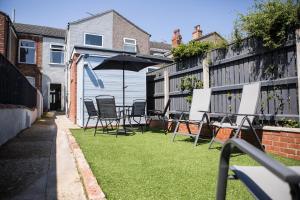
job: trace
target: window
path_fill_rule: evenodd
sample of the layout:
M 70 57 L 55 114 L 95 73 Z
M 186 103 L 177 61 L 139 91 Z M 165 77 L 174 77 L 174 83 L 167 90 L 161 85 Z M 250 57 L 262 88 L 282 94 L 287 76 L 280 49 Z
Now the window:
M 64 47 L 63 45 L 55 44 L 51 44 L 50 47 L 50 64 L 64 64 Z
M 85 33 L 84 36 L 84 45 L 98 46 L 101 47 L 103 46 L 103 36 L 101 35 L 91 34 Z
M 37 63 L 35 61 L 35 50 L 36 52 L 35 42 L 30 40 L 20 40 L 19 45 L 19 63 L 33 64 Z
M 125 51 L 132 52 L 136 52 L 136 41 L 135 39 L 125 38 L 124 37 L 124 41 L 123 50 Z

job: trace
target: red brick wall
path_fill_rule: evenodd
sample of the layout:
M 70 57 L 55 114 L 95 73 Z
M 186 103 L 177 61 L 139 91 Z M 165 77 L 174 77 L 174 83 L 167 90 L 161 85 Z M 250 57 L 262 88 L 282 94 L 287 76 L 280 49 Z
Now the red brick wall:
M 72 122 L 76 123 L 77 105 L 77 60 L 79 56 L 79 54 L 74 54 L 72 60 L 72 62 L 70 72 L 70 102 L 69 113 L 69 117 Z
M 7 30 L 8 32 L 7 28 L 8 24 L 7 17 L 1 13 L 0 14 L 0 53 L 4 55 L 5 57 L 7 56 L 6 54 L 6 50 L 7 34 Z
M 257 130 L 258 137 L 261 139 L 262 143 L 265 147 L 266 152 L 268 152 L 285 157 L 300 160 L 300 132 L 294 133 L 292 132 L 282 131 Z M 216 137 L 220 140 L 225 141 L 231 137 L 232 129 L 226 128 L 222 128 Z M 240 135 L 241 138 L 256 146 L 259 145 L 255 141 L 254 136 L 248 132 L 242 131 Z M 211 131 L 205 126 L 202 133 L 204 136 L 211 137 Z M 181 124 L 179 128 L 179 132 L 187 132 L 186 124 Z M 194 125 L 190 125 L 190 128 L 193 133 L 197 133 L 198 127 Z
M 41 71 L 42 65 L 42 38 L 41 36 L 37 36 L 26 34 L 19 34 L 19 39 L 26 39 L 35 41 L 36 45 L 36 64 L 28 64 L 18 63 L 18 65 L 17 65 L 20 70 L 24 75 L 24 76 L 28 76 L 35 77 L 35 85 L 40 91 L 42 88 L 42 75 Z

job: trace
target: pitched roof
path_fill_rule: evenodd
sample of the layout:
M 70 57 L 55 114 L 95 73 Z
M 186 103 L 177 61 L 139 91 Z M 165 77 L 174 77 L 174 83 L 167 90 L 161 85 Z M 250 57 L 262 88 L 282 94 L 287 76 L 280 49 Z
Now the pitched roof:
M 162 42 L 160 42 L 150 41 L 150 48 L 161 49 L 167 50 L 171 50 L 172 48 L 171 44 L 166 43 Z
M 17 32 L 20 33 L 26 33 L 39 35 L 46 36 L 54 37 L 59 38 L 65 38 L 66 29 L 62 29 L 50 27 L 35 25 L 18 23 L 14 23 L 14 26 Z
M 215 32 L 210 32 L 212 33 L 209 33 L 205 35 L 204 35 L 201 37 L 197 39 L 194 40 L 197 41 L 198 41 L 209 37 L 213 35 L 216 35 L 220 38 L 224 40 L 225 40 L 219 33 Z
M 116 11 L 112 9 L 110 10 L 109 10 L 99 13 L 83 18 L 72 22 L 69 22 L 69 24 L 75 24 L 79 23 L 102 16 L 112 12 L 118 15 L 128 22 L 129 23 L 136 27 L 136 28 L 149 35 L 150 36 L 152 35 L 150 34 L 132 22 Z

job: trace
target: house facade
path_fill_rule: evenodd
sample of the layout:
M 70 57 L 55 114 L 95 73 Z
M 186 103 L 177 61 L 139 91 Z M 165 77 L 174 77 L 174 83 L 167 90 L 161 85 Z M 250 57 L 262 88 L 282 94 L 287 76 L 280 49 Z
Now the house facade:
M 88 117 L 84 103 L 85 98 L 94 99 L 98 95 L 113 95 L 116 100 L 116 104 L 122 105 L 122 71 L 118 70 L 98 70 L 94 71 L 93 68 L 102 62 L 106 58 L 122 53 L 126 53 L 153 59 L 160 59 L 150 55 L 150 34 L 139 27 L 114 10 L 110 10 L 105 12 L 88 17 L 74 22 L 70 22 L 68 26 L 66 42 L 67 56 L 69 60 L 69 64 L 67 70 L 67 89 L 68 99 L 66 107 L 69 118 L 75 123 L 82 126 L 86 123 Z M 125 105 L 131 105 L 134 99 L 146 99 L 146 76 L 147 68 L 139 72 L 135 72 L 125 71 L 125 78 L 126 90 Z M 96 121 L 91 121 L 89 125 L 93 125 Z
M 65 30 L 49 27 L 17 23 L 13 23 L 19 37 L 18 58 L 17 65 L 21 71 L 34 86 L 42 92 L 44 104 L 44 110 L 64 110 L 64 86 L 65 82 L 64 79 L 65 63 L 64 59 L 65 51 Z
M 65 77 L 64 73 L 65 67 L 65 30 L 49 27 L 18 23 L 14 23 L 10 20 L 9 16 L 2 12 L 0 12 L 0 53 L 3 55 L 20 70 L 30 83 L 42 93 L 44 110 L 64 110 L 64 87 L 65 83 L 64 79 Z
M 9 17 L 9 16 L 4 13 L 0 11 L 0 53 L 9 60 L 12 64 L 16 65 L 17 63 L 18 42 L 18 38 L 17 33 L 14 27 L 12 22 Z
M 69 23 L 66 30 L 56 28 L 26 24 L 16 23 L 12 23 L 8 16 L 4 13 L 0 13 L 0 52 L 8 58 L 25 75 L 29 82 L 43 94 L 44 110 L 65 110 L 70 119 L 74 122 L 82 126 L 86 122 L 87 114 L 82 101 L 86 98 L 94 99 L 96 95 L 107 94 L 115 96 L 117 104 L 122 104 L 122 75 L 121 71 L 113 70 L 105 70 L 95 71 L 91 69 L 101 63 L 105 58 L 124 53 L 130 54 L 160 62 L 164 53 L 169 49 L 153 43 L 149 40 L 151 35 L 114 10 L 109 10 L 104 12 L 97 14 Z M 137 72 L 126 71 L 126 104 L 130 105 L 134 99 L 146 99 L 146 75 L 147 69 Z M 166 62 L 172 62 L 170 59 Z

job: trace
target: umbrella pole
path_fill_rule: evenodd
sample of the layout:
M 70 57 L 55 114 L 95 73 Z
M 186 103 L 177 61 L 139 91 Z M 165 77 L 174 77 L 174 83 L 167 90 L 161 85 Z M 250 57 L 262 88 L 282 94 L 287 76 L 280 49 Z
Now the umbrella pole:
M 125 110 L 125 67 L 123 62 L 123 128 L 126 135 L 125 120 L 126 120 L 125 117 L 125 113 L 126 115 Z

